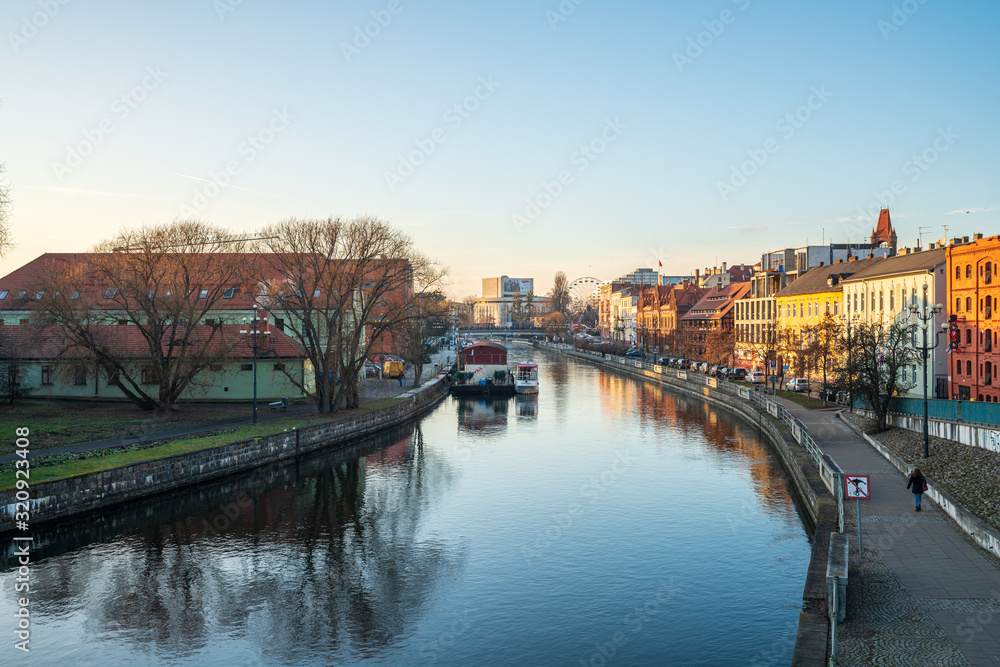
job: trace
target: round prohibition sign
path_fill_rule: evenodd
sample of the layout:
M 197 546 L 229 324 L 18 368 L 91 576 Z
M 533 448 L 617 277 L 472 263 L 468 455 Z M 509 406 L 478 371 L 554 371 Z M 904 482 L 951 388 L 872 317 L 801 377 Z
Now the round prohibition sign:
M 870 499 L 869 475 L 845 475 L 845 498 L 850 499 Z

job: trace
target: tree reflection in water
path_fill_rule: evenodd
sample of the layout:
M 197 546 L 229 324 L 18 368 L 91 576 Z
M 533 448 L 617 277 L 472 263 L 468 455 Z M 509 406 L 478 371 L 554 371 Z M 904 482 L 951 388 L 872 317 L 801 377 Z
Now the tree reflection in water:
M 223 634 L 245 635 L 257 643 L 265 659 L 298 660 L 307 655 L 335 655 L 349 648 L 352 652 L 379 648 L 407 632 L 419 619 L 419 610 L 442 579 L 463 566 L 466 553 L 448 543 L 418 539 L 422 508 L 454 484 L 454 470 L 442 457 L 425 449 L 418 424 L 406 436 L 372 454 L 345 460 L 325 457 L 323 465 L 303 461 L 297 470 L 285 470 L 281 484 L 229 504 L 230 521 L 223 531 L 212 528 L 211 513 L 140 528 L 129 537 L 40 563 L 35 570 L 46 583 L 39 587 L 37 610 L 56 613 L 82 608 L 86 616 L 85 631 L 93 636 L 113 634 L 116 640 L 134 642 L 176 659 L 192 654 Z M 169 495 L 158 499 L 162 504 L 172 501 Z

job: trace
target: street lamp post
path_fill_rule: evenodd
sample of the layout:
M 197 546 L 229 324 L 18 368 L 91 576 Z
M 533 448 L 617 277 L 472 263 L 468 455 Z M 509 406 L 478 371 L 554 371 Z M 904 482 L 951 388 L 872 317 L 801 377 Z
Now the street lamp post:
M 928 304 L 928 286 L 925 282 L 922 287 L 923 291 L 922 305 L 912 304 L 908 307 L 912 315 L 921 322 L 917 325 L 922 331 L 922 345 L 914 348 L 922 352 L 923 375 L 922 379 L 923 389 L 923 458 L 929 458 L 928 408 L 927 363 L 930 351 L 936 347 L 938 342 L 937 335 L 935 335 L 933 344 L 928 346 L 927 334 L 929 323 L 943 307 L 941 303 L 933 304 Z M 947 329 L 947 323 L 943 326 Z
M 251 344 L 253 359 L 253 424 L 258 424 L 257 393 L 257 361 L 259 349 L 267 349 L 270 332 L 269 330 L 261 330 L 262 324 L 266 326 L 268 320 L 259 318 L 258 306 L 254 304 L 254 313 L 253 318 L 249 321 L 245 316 L 243 319 L 244 326 L 249 326 L 249 329 L 241 329 L 240 334 Z

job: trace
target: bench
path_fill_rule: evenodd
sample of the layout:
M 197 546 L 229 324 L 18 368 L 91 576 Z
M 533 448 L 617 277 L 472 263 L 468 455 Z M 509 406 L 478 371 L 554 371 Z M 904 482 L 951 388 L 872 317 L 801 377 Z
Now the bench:
M 271 412 L 282 411 L 280 412 L 286 411 L 287 407 L 287 398 L 282 398 L 281 400 L 268 403 Z

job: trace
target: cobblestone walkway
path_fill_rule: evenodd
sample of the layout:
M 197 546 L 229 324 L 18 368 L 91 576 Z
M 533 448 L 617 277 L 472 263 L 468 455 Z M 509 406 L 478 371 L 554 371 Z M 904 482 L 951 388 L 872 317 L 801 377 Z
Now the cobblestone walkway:
M 834 410 L 807 410 L 791 402 L 781 400 L 784 406 L 805 424 L 819 445 L 848 473 L 870 475 L 872 499 L 860 501 L 864 558 L 858 554 L 856 503 L 848 500 L 845 515 L 851 548 L 846 621 L 839 626 L 838 665 L 861 666 L 875 665 L 1000 667 L 1000 565 L 995 557 L 981 550 L 925 495 L 922 513 L 915 512 L 911 493 L 905 488 L 906 480 L 863 440 L 838 419 Z

